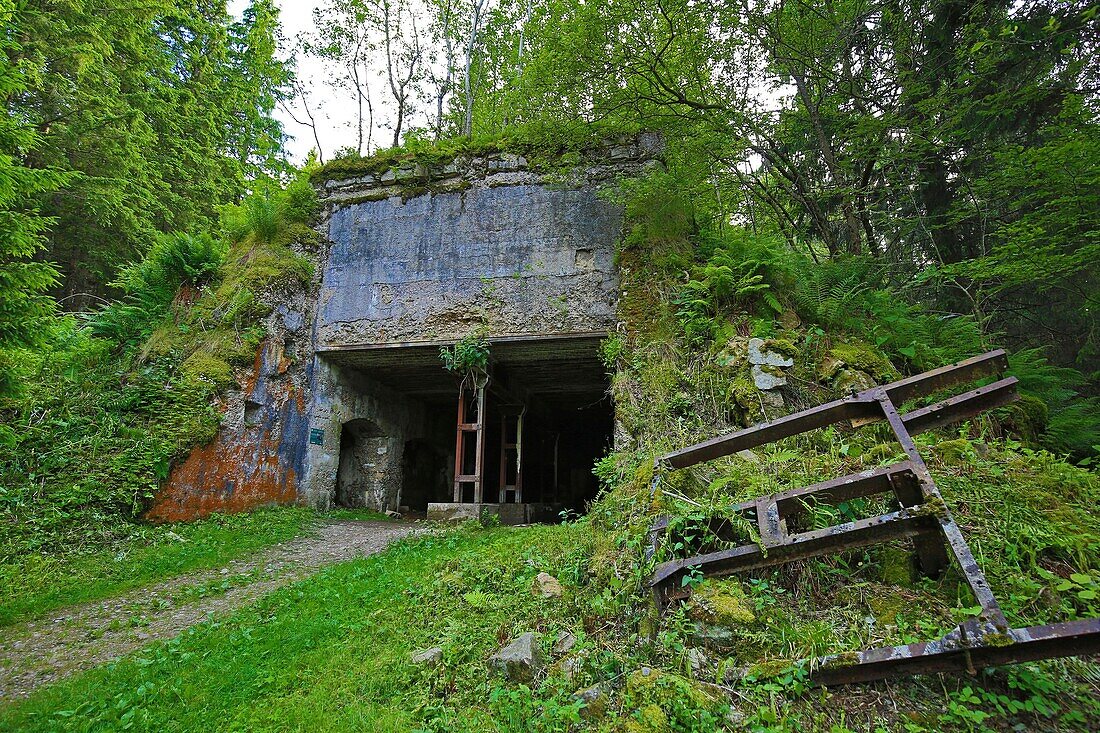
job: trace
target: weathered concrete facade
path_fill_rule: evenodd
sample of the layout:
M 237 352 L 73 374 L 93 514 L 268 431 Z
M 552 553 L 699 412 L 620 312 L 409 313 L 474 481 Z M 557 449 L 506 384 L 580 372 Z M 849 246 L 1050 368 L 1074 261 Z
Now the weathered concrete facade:
M 327 182 L 319 189 L 325 209 L 315 279 L 310 291 L 271 294 L 278 306 L 268 322 L 269 338 L 241 391 L 230 396 L 222 435 L 176 468 L 151 515 L 163 519 L 293 500 L 323 508 L 335 504 L 394 510 L 403 503 L 403 483 L 412 472 L 435 487 L 446 485 L 447 456 L 445 411 L 453 408 L 456 383 L 439 364 L 439 345 L 457 340 L 479 326 L 487 327 L 492 343 L 508 343 L 498 352 L 502 370 L 534 398 L 581 387 L 588 402 L 604 379 L 594 355 L 599 338 L 615 327 L 618 287 L 613 250 L 622 235 L 622 210 L 599 193 L 620 176 L 636 176 L 655 163 L 659 142 L 644 135 L 636 141 L 595 150 L 576 169 L 552 175 L 532 170 L 521 156 L 464 157 L 432 169 L 417 165 Z M 531 356 L 536 341 L 544 351 Z

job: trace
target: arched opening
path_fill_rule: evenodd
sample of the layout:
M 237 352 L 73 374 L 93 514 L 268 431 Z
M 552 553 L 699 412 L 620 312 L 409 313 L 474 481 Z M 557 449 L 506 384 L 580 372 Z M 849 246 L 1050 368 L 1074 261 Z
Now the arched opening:
M 337 506 L 349 508 L 360 508 L 364 507 L 381 510 L 388 508 L 386 485 L 388 463 L 391 459 L 387 442 L 383 433 L 373 421 L 365 419 L 355 419 L 342 425 L 340 440 L 340 454 L 334 501 Z

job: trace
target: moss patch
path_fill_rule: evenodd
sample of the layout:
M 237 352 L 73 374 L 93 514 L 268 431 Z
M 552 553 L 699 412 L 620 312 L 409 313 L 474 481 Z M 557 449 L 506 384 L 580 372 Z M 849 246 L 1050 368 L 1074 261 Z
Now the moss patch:
M 698 621 L 733 628 L 753 623 L 757 620 L 739 583 L 735 580 L 724 580 L 718 581 L 706 580 L 693 591 L 687 612 L 689 617 Z
M 850 368 L 864 372 L 880 382 L 887 382 L 898 379 L 900 375 L 890 362 L 883 354 L 864 342 L 855 340 L 851 340 L 834 346 L 829 353 L 829 357 L 836 362 L 846 365 Z M 827 359 L 824 363 L 830 365 L 834 363 Z M 832 371 L 835 376 L 836 369 Z

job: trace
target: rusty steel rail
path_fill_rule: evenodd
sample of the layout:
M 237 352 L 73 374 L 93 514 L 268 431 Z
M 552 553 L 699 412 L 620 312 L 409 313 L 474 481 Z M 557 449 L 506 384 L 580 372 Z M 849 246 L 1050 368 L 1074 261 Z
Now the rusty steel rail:
M 845 684 L 925 672 L 961 670 L 974 671 L 976 667 L 1100 651 L 1100 619 L 1017 629 L 1011 628 L 912 439 L 914 435 L 962 420 L 1017 400 L 1017 379 L 1005 378 L 901 415 L 896 405 L 952 387 L 1003 374 L 1008 362 L 1004 350 L 996 350 L 982 355 L 675 451 L 656 458 L 653 485 L 655 491 L 666 471 L 680 469 L 844 421 L 856 426 L 886 420 L 907 458 L 897 464 L 764 496 L 730 507 L 729 515 L 704 519 L 705 527 L 714 537 L 727 542 L 733 540 L 733 516 L 755 523 L 760 541 L 668 561 L 658 565 L 649 583 L 661 608 L 690 595 L 682 579 L 696 573 L 713 578 L 911 537 L 922 572 L 931 577 L 940 576 L 954 559 L 980 608 L 979 614 L 939 640 L 837 655 L 811 662 L 812 680 L 821 685 Z M 805 513 L 810 503 L 834 503 L 882 494 L 892 495 L 899 506 L 898 510 L 813 531 L 788 532 L 788 520 Z M 648 553 L 655 556 L 670 529 L 669 518 L 660 516 L 650 529 Z

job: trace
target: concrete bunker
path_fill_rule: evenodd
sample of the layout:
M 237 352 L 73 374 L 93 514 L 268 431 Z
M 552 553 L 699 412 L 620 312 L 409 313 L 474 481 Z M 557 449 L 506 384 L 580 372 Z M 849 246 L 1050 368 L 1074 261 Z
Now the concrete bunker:
M 599 490 L 592 466 L 611 446 L 614 416 L 606 372 L 598 357 L 599 333 L 567 336 L 506 337 L 494 340 L 489 378 L 460 392 L 460 379 L 443 368 L 439 356 L 440 342 L 327 349 L 320 355 L 351 384 L 365 391 L 387 391 L 390 403 L 401 402 L 408 420 L 391 423 L 391 435 L 373 421 L 353 418 L 342 425 L 334 504 L 398 509 L 439 519 L 484 518 L 497 514 L 505 524 L 555 520 L 563 510 L 583 512 Z

